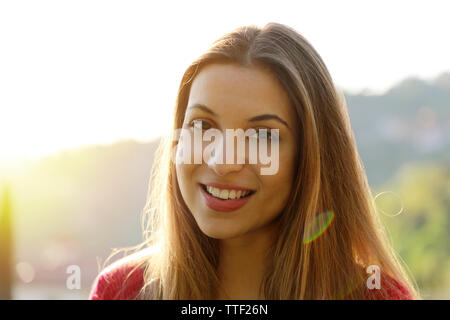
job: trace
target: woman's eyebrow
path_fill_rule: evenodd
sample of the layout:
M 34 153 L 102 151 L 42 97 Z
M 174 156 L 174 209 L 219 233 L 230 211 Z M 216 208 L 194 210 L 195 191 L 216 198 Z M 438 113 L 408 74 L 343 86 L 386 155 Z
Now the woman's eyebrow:
M 291 129 L 286 121 L 279 117 L 279 116 L 272 114 L 263 114 L 247 119 L 247 121 L 252 122 L 256 122 L 266 120 L 275 120 L 281 123 L 287 127 L 289 129 Z M 202 110 L 212 115 L 217 116 L 217 114 L 212 110 L 205 105 L 200 103 L 196 103 L 186 108 L 188 109 L 192 109 L 197 108 Z
M 283 124 L 289 129 L 291 129 L 290 128 L 287 122 L 279 117 L 279 116 L 272 114 L 262 114 L 264 115 L 260 115 L 247 119 L 247 121 L 254 122 L 266 120 L 275 120 Z
M 205 105 L 204 104 L 196 103 L 186 108 L 188 109 L 192 109 L 197 108 L 202 110 L 206 112 L 211 114 L 212 115 L 217 116 L 217 114 Z

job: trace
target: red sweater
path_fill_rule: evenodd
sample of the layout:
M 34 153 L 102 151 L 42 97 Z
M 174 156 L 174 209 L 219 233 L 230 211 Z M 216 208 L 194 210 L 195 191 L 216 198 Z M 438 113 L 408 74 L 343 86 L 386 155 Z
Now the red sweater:
M 127 264 L 114 264 L 107 268 L 99 274 L 93 284 L 89 297 L 90 300 L 136 300 L 139 292 L 143 285 L 143 271 L 140 267 L 133 271 L 133 267 Z M 388 299 L 385 299 L 381 294 L 377 294 L 378 290 L 375 289 L 371 290 L 368 289 L 367 299 L 376 300 L 412 300 L 413 298 L 407 289 L 401 284 L 390 276 L 382 275 L 381 280 L 381 285 L 387 286 Z

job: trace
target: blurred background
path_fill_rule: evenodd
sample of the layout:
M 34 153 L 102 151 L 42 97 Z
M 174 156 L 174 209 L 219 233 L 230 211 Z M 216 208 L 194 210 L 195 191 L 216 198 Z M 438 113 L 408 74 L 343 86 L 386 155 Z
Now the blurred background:
M 336 84 L 344 91 L 356 140 L 379 211 L 394 246 L 416 279 L 424 299 L 450 299 L 450 112 L 450 45 L 447 39 L 450 28 L 449 5 L 446 1 L 255 1 L 200 1 L 155 3 L 148 1 L 15 1 L 0 1 L 0 299 L 87 299 L 93 280 L 112 249 L 135 245 L 142 241 L 140 220 L 145 201 L 153 155 L 161 136 L 168 134 L 178 86 L 185 68 L 219 36 L 241 25 L 255 24 L 261 26 L 272 21 L 292 26 L 309 40 L 323 58 Z M 81 282 L 74 287 L 67 284 L 71 265 L 79 266 Z

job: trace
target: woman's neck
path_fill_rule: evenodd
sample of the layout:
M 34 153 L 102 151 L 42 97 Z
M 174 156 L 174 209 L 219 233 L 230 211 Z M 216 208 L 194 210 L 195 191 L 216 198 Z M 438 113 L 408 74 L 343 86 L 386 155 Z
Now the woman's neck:
M 268 254 L 276 238 L 278 230 L 278 223 L 274 222 L 270 225 L 236 238 L 220 240 L 220 254 L 218 272 L 222 287 L 218 291 L 218 299 L 265 299 L 260 295 L 259 290 L 267 267 L 270 262 Z

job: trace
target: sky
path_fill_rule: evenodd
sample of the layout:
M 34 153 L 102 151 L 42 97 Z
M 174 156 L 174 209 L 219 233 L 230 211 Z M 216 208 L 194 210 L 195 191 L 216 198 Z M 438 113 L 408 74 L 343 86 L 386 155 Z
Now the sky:
M 263 27 L 267 22 L 278 22 L 291 26 L 308 39 L 323 58 L 336 84 L 348 92 L 357 93 L 366 88 L 374 93 L 381 93 L 405 78 L 414 76 L 429 80 L 450 69 L 450 43 L 447 39 L 450 28 L 449 1 L 259 1 L 113 1 L 84 0 L 70 1 L 14 1 L 0 1 L 0 163 L 15 162 L 23 158 L 37 158 L 57 151 L 93 144 L 110 144 L 120 140 L 131 139 L 144 142 L 168 133 L 178 86 L 185 68 L 216 39 L 239 26 L 253 24 Z

